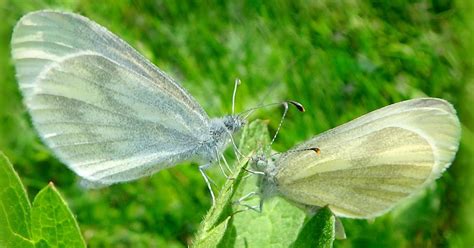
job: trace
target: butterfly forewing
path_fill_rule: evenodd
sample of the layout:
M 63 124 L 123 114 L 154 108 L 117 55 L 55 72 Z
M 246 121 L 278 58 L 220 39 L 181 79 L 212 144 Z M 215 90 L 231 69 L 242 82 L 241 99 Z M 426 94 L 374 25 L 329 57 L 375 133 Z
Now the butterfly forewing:
M 368 114 L 348 123 L 323 133 L 297 146 L 293 150 L 282 155 L 276 162 L 278 172 L 276 176 L 279 190 L 288 198 L 304 204 L 322 206 L 329 205 L 337 215 L 358 218 L 368 218 L 382 214 L 438 177 L 452 161 L 457 150 L 460 134 L 459 122 L 452 107 L 446 101 L 435 99 L 417 99 L 394 104 Z M 318 155 L 311 151 L 293 152 L 307 147 L 318 147 L 322 153 Z
M 301 157 L 292 161 L 292 167 L 298 167 L 302 164 L 311 164 L 312 166 L 301 167 L 307 173 L 292 173 L 287 170 L 282 170 L 277 176 L 281 192 L 291 199 L 309 205 L 324 206 L 328 204 L 337 215 L 351 217 L 366 217 L 386 211 L 397 202 L 417 189 L 427 180 L 431 173 L 434 160 L 432 150 L 428 143 L 417 134 L 400 128 L 387 128 L 346 141 L 347 148 L 334 146 L 322 142 L 320 148 L 324 152 L 317 158 L 310 152 L 304 152 Z
M 188 108 L 188 112 L 200 119 L 197 125 L 208 121 L 208 116 L 196 101 L 184 89 L 125 42 L 98 24 L 82 16 L 71 13 L 45 10 L 31 13 L 21 18 L 14 30 L 12 37 L 12 56 L 15 61 L 17 76 L 23 94 L 26 98 L 30 96 L 40 73 L 56 62 L 60 61 L 66 57 L 76 53 L 93 52 L 99 54 L 112 61 L 148 79 L 154 84 L 159 85 L 163 91 L 172 96 Z
M 193 116 L 186 113 L 186 107 L 176 102 L 173 97 L 162 91 L 147 79 L 97 54 L 83 54 L 68 58 L 57 63 L 48 70 L 40 74 L 39 81 L 27 102 L 36 128 L 45 142 L 54 150 L 58 157 L 73 169 L 76 173 L 90 181 L 100 181 L 104 184 L 132 180 L 172 165 L 180 160 L 190 159 L 190 149 L 195 149 L 203 139 L 209 138 L 198 136 L 205 134 L 205 126 L 195 127 Z
M 33 122 L 41 137 L 61 160 L 79 175 L 89 181 L 101 184 L 108 184 L 135 179 L 191 158 L 202 141 L 210 139 L 209 129 L 210 121 L 208 116 L 196 101 L 184 89 L 123 41 L 103 27 L 84 17 L 71 13 L 52 11 L 38 11 L 25 15 L 17 24 L 12 35 L 12 56 L 15 62 L 18 81 Z
M 162 90 L 180 100 L 181 104 L 187 107 L 189 112 L 200 118 L 200 122 L 208 122 L 208 116 L 191 95 L 186 92 L 181 86 L 141 55 L 129 45 L 105 28 L 82 16 L 71 13 L 45 10 L 31 13 L 22 17 L 15 27 L 12 37 L 12 56 L 15 61 L 17 76 L 22 92 L 26 98 L 30 95 L 40 73 L 53 63 L 61 60 L 66 56 L 77 53 L 92 52 L 102 55 L 110 60 L 147 78 L 155 84 L 160 85 Z

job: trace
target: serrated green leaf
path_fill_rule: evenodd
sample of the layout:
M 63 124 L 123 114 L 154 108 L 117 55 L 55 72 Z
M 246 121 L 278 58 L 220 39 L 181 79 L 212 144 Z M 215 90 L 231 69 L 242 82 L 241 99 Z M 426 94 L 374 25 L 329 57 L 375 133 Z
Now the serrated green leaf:
M 264 201 L 262 213 L 251 210 L 247 210 L 234 215 L 232 222 L 232 228 L 228 228 L 228 233 L 223 240 L 220 247 L 288 247 L 296 240 L 298 233 L 302 226 L 306 217 L 306 213 L 304 211 L 281 198 L 276 197 Z M 250 124 L 248 129 L 242 136 L 241 150 L 256 150 L 268 155 L 269 151 L 270 136 L 265 121 L 255 121 Z M 257 180 L 258 176 L 252 176 L 245 179 L 238 190 L 237 198 L 252 192 L 258 191 Z M 259 197 L 254 197 L 245 201 L 248 206 L 258 206 L 260 202 Z M 239 208 L 245 209 L 244 205 Z
M 220 223 L 220 224 L 213 228 L 208 232 L 205 232 L 207 236 L 202 239 L 195 241 L 197 242 L 193 244 L 193 247 L 198 247 L 207 248 L 216 247 L 218 243 L 219 244 L 225 233 L 230 219 L 230 215 L 226 220 Z
M 237 164 L 231 176 L 232 180 L 227 180 L 216 199 L 216 204 L 211 208 L 201 224 L 193 243 L 193 247 L 207 247 L 201 245 L 205 242 L 207 246 L 217 246 L 218 242 L 212 245 L 207 238 L 213 236 L 221 238 L 213 240 L 220 240 L 225 235 L 228 226 L 229 216 L 234 215 L 233 204 L 233 199 L 242 180 L 245 171 L 242 169 L 247 166 L 248 158 L 252 155 L 249 155 Z M 262 142 L 258 141 L 258 137 L 266 137 L 268 140 L 268 131 L 263 135 L 257 135 L 263 133 L 266 128 L 263 121 L 257 120 L 244 127 L 240 147 L 241 154 L 251 154 Z M 225 226 L 221 225 L 225 222 Z
M 286 201 L 280 198 L 272 198 L 264 203 L 263 212 L 257 212 L 252 210 L 248 210 L 245 206 L 232 204 L 234 214 L 229 224 L 224 237 L 218 247 L 289 247 L 296 240 L 298 233 L 304 222 L 306 215 L 304 211 L 292 205 Z M 251 123 L 244 129 L 241 140 L 240 151 L 246 154 L 253 152 L 261 152 L 268 153 L 269 148 L 270 138 L 265 121 L 258 120 Z M 246 178 L 236 190 L 234 201 L 246 194 L 257 191 L 257 175 Z M 244 203 L 250 206 L 258 206 L 260 200 L 258 197 L 254 197 Z
M 314 217 L 307 221 L 307 213 L 304 209 L 294 205 L 279 196 L 265 200 L 261 213 L 252 210 L 244 211 L 234 215 L 226 235 L 221 242 L 220 247 L 280 247 L 284 248 L 289 247 L 330 247 L 334 239 L 334 218 L 331 212 L 327 209 L 320 210 Z M 249 136 L 243 136 L 248 140 L 252 140 L 253 144 L 248 144 L 248 146 L 254 146 L 250 149 L 261 149 L 262 147 L 268 147 L 269 141 L 268 131 L 263 123 L 259 123 L 259 126 L 246 133 Z M 257 183 L 258 179 L 255 175 L 244 180 L 238 191 L 240 196 L 248 193 L 257 191 Z M 260 201 L 259 197 L 255 197 L 245 201 L 245 205 L 258 207 Z M 267 137 L 266 143 L 264 142 L 263 135 Z M 256 140 L 252 139 L 258 137 Z
M 294 248 L 306 248 L 315 247 L 328 248 L 332 247 L 335 237 L 335 224 L 336 220 L 334 216 L 328 207 L 324 207 L 319 210 L 315 215 L 306 222 L 304 226 L 301 230 L 299 234 L 297 239 L 292 246 Z
M 222 222 L 227 221 L 229 216 L 232 215 L 232 200 L 236 190 L 242 179 L 243 172 L 242 168 L 246 165 L 248 160 L 244 159 L 236 168 L 234 172 L 231 176 L 232 180 L 227 180 L 216 199 L 216 204 L 213 206 L 211 208 L 202 222 L 193 243 L 193 247 L 201 247 L 196 245 L 201 243 L 211 235 L 210 233 L 215 231 L 212 229 L 218 228 Z M 222 233 L 224 236 L 225 228 Z
M 235 230 L 235 242 L 232 247 L 276 247 L 287 248 L 296 240 L 298 233 L 306 217 L 306 213 L 300 209 L 294 206 L 282 198 L 274 197 L 264 202 L 263 208 L 261 213 L 251 210 L 240 213 L 234 216 L 233 223 Z
M 30 211 L 31 207 L 26 195 L 26 191 L 13 167 L 5 155 L 0 151 L 0 247 L 33 247 L 33 243 L 28 240 L 31 236 L 29 221 L 30 219 Z
M 52 183 L 50 183 L 37 194 L 33 202 L 31 217 L 32 221 L 32 237 L 35 242 L 44 241 L 51 247 L 86 247 L 85 242 L 82 237 L 77 223 L 69 208 Z
M 247 161 L 242 161 L 236 168 L 235 180 L 228 180 L 221 191 L 216 201 L 216 205 L 209 212 L 202 224 L 194 243 L 194 247 L 293 247 L 320 247 L 314 245 L 321 245 L 321 247 L 331 247 L 334 239 L 334 229 L 335 219 L 329 209 L 325 208 L 319 210 L 315 216 L 306 221 L 307 213 L 303 209 L 292 204 L 282 198 L 276 197 L 266 200 L 261 213 L 250 209 L 244 205 L 257 207 L 260 201 L 259 197 L 254 197 L 240 204 L 232 204 L 236 200 L 248 193 L 257 191 L 257 176 L 252 176 L 242 180 L 243 170 L 247 165 Z M 268 131 L 263 121 L 254 121 L 247 126 L 243 132 L 240 147 L 240 152 L 251 153 L 268 147 L 269 139 Z

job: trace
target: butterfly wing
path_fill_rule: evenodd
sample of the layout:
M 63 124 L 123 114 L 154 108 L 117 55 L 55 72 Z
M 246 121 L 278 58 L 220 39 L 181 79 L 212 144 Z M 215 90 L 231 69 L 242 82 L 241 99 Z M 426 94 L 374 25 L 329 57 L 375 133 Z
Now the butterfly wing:
M 433 181 L 450 165 L 458 148 L 460 137 L 460 125 L 454 109 L 449 103 L 440 99 L 426 98 L 406 101 L 388 106 L 370 113 L 352 121 L 323 133 L 299 145 L 282 155 L 276 162 L 278 187 L 280 192 L 290 199 L 304 204 L 320 206 L 329 205 L 336 215 L 354 218 L 371 218 L 385 213 L 398 203 Z M 293 151 L 317 146 L 322 152 L 317 156 L 313 151 L 295 152 Z
M 76 53 L 93 52 L 103 56 L 126 68 L 130 69 L 147 78 L 155 84 L 159 84 L 165 91 L 179 99 L 202 122 L 206 122 L 208 118 L 207 114 L 186 90 L 154 65 L 124 41 L 103 27 L 85 17 L 72 13 L 46 10 L 29 13 L 21 18 L 15 27 L 12 37 L 11 45 L 12 49 L 12 56 L 15 62 L 17 76 L 22 93 L 25 97 L 29 96 L 38 76 L 42 71 L 53 63 L 61 60 L 65 57 Z
M 173 165 L 178 162 L 192 158 L 194 151 L 201 141 L 209 138 L 209 118 L 199 105 L 184 89 L 154 66 L 124 42 L 101 26 L 79 15 L 52 11 L 41 11 L 29 14 L 21 19 L 14 30 L 12 41 L 12 51 L 17 71 L 17 77 L 27 106 L 35 126 L 41 137 L 60 159 L 81 177 L 96 184 L 109 184 L 135 179 Z

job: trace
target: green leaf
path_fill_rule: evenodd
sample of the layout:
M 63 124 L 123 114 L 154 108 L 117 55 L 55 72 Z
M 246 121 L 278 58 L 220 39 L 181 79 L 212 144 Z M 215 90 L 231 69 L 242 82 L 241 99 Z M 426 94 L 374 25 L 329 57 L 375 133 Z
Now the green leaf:
M 34 241 L 39 242 L 43 240 L 46 241 L 49 246 L 56 247 L 86 247 L 85 242 L 82 237 L 77 223 L 73 215 L 69 209 L 66 203 L 60 195 L 52 183 L 49 184 L 49 185 L 42 189 L 34 199 L 31 216 L 32 222 L 32 235 Z
M 258 208 L 260 200 L 257 196 L 235 205 L 236 200 L 251 192 L 257 192 L 257 185 L 258 177 L 254 175 L 243 179 L 243 173 L 249 158 L 241 161 L 234 172 L 233 179 L 227 180 L 216 200 L 216 205 L 211 208 L 201 225 L 192 247 L 298 247 L 332 247 L 335 234 L 335 218 L 328 208 L 322 208 L 311 218 L 307 219 L 307 211 L 279 197 L 270 198 L 265 201 L 261 212 L 249 210 L 249 206 Z M 269 141 L 268 131 L 265 122 L 257 120 L 249 124 L 243 132 L 239 150 L 250 157 L 263 148 L 268 147 Z
M 247 207 L 258 207 L 260 201 L 259 197 L 252 197 L 239 204 L 233 204 L 236 200 L 249 193 L 258 191 L 257 182 L 258 178 L 255 174 L 243 179 L 243 170 L 247 165 L 247 160 L 241 162 L 236 168 L 234 179 L 227 181 L 217 199 L 217 204 L 210 211 L 202 223 L 193 245 L 197 247 L 304 247 L 312 247 L 316 245 L 331 246 L 334 239 L 334 217 L 329 210 L 325 208 L 319 211 L 314 217 L 307 221 L 307 213 L 302 208 L 295 206 L 282 198 L 276 197 L 264 201 L 262 212 L 251 210 Z M 239 150 L 250 157 L 264 149 L 264 154 L 268 154 L 269 135 L 265 122 L 257 120 L 251 123 L 244 129 Z
M 195 242 L 192 247 L 207 247 L 205 248 L 212 247 L 216 247 L 217 244 L 219 244 L 224 235 L 229 223 L 230 217 L 227 217 L 227 219 L 215 227 L 206 232 L 206 236 L 201 239 L 195 241 Z
M 4 154 L 0 151 L 0 247 L 33 247 L 33 243 L 27 239 L 31 237 L 30 226 L 30 211 L 31 207 L 26 195 L 26 191 L 13 167 Z
M 202 222 L 193 243 L 192 247 L 213 247 L 217 246 L 219 240 L 224 236 L 229 218 L 232 214 L 232 200 L 237 188 L 241 182 L 244 170 L 243 169 L 246 165 L 248 160 L 244 159 L 235 169 L 231 176 L 233 179 L 227 180 L 216 199 L 216 204 L 211 208 Z M 209 240 L 214 240 L 218 242 L 211 246 Z M 225 225 L 221 225 L 224 223 L 225 221 Z
M 13 167 L 6 157 L 0 151 L 0 247 L 85 247 L 85 243 L 82 237 L 77 224 L 72 214 L 66 204 L 52 184 L 50 184 L 38 193 L 32 207 L 27 197 L 26 191 Z
M 304 226 L 301 230 L 299 234 L 297 239 L 292 246 L 294 248 L 319 247 L 327 248 L 332 247 L 335 237 L 335 224 L 336 220 L 334 216 L 328 207 L 324 207 L 319 210 L 315 215 L 306 222 Z
M 227 234 L 221 243 L 220 247 L 288 247 L 296 240 L 298 233 L 302 226 L 306 217 L 306 213 L 302 210 L 283 199 L 278 197 L 274 197 L 266 200 L 263 204 L 262 212 L 257 212 L 253 210 L 249 210 L 244 206 L 234 206 L 234 208 L 244 210 L 233 216 L 231 228 L 229 228 Z M 257 152 L 262 152 L 268 156 L 270 148 L 270 137 L 265 121 L 254 121 L 248 125 L 248 128 L 244 130 L 242 137 L 240 148 L 243 151 L 248 152 L 252 150 L 257 150 Z M 249 193 L 258 191 L 258 176 L 254 175 L 245 179 L 240 186 L 236 195 L 235 200 Z M 256 207 L 260 205 L 260 197 L 253 197 L 243 202 L 247 205 Z
M 278 247 L 287 248 L 296 240 L 298 233 L 304 222 L 306 215 L 304 211 L 294 206 L 282 198 L 276 197 L 266 200 L 263 204 L 263 208 L 261 213 L 251 210 L 240 213 L 234 216 L 233 224 L 235 229 L 235 242 L 232 247 Z M 258 203 L 259 199 L 255 199 L 254 203 Z
M 263 121 L 257 120 L 244 127 L 240 147 L 241 154 L 249 154 L 246 158 L 242 159 L 236 166 L 231 176 L 232 179 L 226 181 L 216 199 L 216 204 L 211 208 L 202 222 L 193 243 L 193 247 L 216 247 L 221 239 L 226 233 L 229 226 L 228 223 L 230 219 L 229 217 L 234 214 L 233 205 L 233 200 L 244 174 L 244 169 L 247 165 L 248 159 L 252 156 L 253 152 L 257 147 L 256 144 L 260 144 L 263 142 L 256 140 L 260 137 L 264 137 L 268 139 L 268 130 L 267 132 Z M 211 241 L 215 241 L 217 243 L 212 243 Z

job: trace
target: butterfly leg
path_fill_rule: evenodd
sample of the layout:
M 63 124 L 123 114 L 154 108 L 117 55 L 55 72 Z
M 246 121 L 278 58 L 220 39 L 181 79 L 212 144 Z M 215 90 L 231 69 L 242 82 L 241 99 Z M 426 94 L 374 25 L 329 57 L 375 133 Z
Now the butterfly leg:
M 251 192 L 241 197 L 237 200 L 232 203 L 237 204 L 248 208 L 248 210 L 253 210 L 259 213 L 263 212 L 262 211 L 262 205 L 260 204 L 257 206 L 252 206 L 248 204 L 243 203 L 243 202 L 252 197 L 258 194 L 256 193 L 258 192 Z
M 240 158 L 244 157 L 244 156 L 240 151 L 234 140 L 233 135 L 229 130 L 226 130 L 226 131 L 228 134 L 230 138 L 231 143 L 233 147 L 234 153 L 238 162 L 240 162 Z
M 221 155 L 222 161 L 223 161 L 227 169 L 230 173 L 232 173 L 232 169 L 230 168 L 229 164 L 226 159 L 224 155 L 222 153 Z
M 216 205 L 215 204 L 215 197 L 210 183 L 211 181 L 210 179 L 205 172 L 205 170 L 211 166 L 211 163 L 210 163 L 203 165 L 199 166 L 199 170 L 205 181 L 209 190 L 211 196 L 212 202 L 212 206 Z
M 222 165 L 221 160 L 222 159 L 218 159 L 218 164 L 220 169 L 224 176 L 228 179 L 229 177 L 225 171 L 225 170 Z
M 219 154 L 218 150 L 216 148 L 216 155 L 218 162 L 218 164 L 222 173 L 223 173 L 227 180 L 228 179 L 234 179 L 227 175 L 224 168 L 221 163 L 221 159 L 223 161 L 229 173 L 232 174 L 232 172 L 233 172 L 223 154 Z
M 257 194 L 257 193 L 253 191 L 249 193 L 248 193 L 245 195 L 239 198 L 236 202 L 240 202 L 244 201 L 253 196 Z

